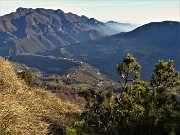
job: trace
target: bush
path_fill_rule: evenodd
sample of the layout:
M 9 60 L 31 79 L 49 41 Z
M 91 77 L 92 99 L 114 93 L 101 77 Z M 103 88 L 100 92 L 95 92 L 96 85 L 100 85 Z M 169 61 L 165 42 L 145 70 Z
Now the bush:
M 19 73 L 18 72 L 18 76 L 22 79 L 30 86 L 34 85 L 33 84 L 33 80 L 31 71 L 27 70 L 25 70 L 23 71 Z
M 80 130 L 77 131 L 87 133 L 94 134 L 105 134 L 110 135 L 125 134 L 132 135 L 147 134 L 145 135 L 160 134 L 166 135 L 173 134 L 180 134 L 180 103 L 178 99 L 178 94 L 177 90 L 180 85 L 179 76 L 179 72 L 174 69 L 174 64 L 172 60 L 167 61 L 169 62 L 160 61 L 156 64 L 155 69 L 150 82 L 146 82 L 140 79 L 140 71 L 141 67 L 134 57 L 132 55 L 128 54 L 126 58 L 124 58 L 123 62 L 117 65 L 117 71 L 120 77 L 120 82 L 122 86 L 122 92 L 118 95 L 111 91 L 107 92 L 106 94 L 102 94 L 102 92 L 88 91 L 83 95 L 86 101 L 85 111 L 81 114 L 80 120 L 83 120 L 83 126 L 79 126 Z

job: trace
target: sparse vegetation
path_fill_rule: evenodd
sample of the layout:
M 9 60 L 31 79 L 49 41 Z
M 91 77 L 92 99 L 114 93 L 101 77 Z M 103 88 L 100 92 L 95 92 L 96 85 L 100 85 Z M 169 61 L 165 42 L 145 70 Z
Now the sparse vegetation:
M 57 97 L 53 94 L 47 91 L 37 88 L 31 88 L 27 86 L 25 82 L 18 78 L 13 69 L 11 64 L 7 61 L 0 57 L 0 98 L 0 128 L 1 134 L 24 135 L 30 135 L 57 134 L 61 134 L 65 133 L 66 126 L 70 125 L 73 121 L 74 115 L 82 111 L 76 105 L 62 101 Z

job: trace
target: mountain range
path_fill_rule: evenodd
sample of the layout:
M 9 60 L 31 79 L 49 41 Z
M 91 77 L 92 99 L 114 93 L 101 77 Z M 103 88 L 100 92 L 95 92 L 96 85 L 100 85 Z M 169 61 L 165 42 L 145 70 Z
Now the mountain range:
M 180 23 L 171 21 L 165 21 L 163 22 L 153 22 L 139 27 L 132 31 L 126 33 L 122 33 L 103 38 L 92 41 L 90 41 L 60 48 L 57 53 L 57 49 L 47 54 L 52 54 L 57 56 L 59 55 L 65 57 L 72 57 L 89 63 L 99 69 L 104 73 L 112 78 L 117 79 L 116 66 L 126 55 L 128 52 L 134 55 L 143 67 L 142 73 L 143 79 L 148 80 L 153 70 L 153 66 L 161 59 L 165 60 L 172 59 L 175 61 L 175 67 L 180 71 L 180 60 L 179 62 L 180 56 Z
M 100 38 L 114 34 L 119 33 L 119 30 L 109 26 L 104 23 L 97 20 L 93 18 L 89 18 L 83 15 L 81 16 L 71 13 L 64 13 L 61 9 L 56 10 L 39 8 L 35 9 L 27 8 L 18 8 L 16 11 L 6 15 L 0 17 L 0 40 L 1 50 L 4 49 L 0 53 L 1 55 L 6 52 L 10 49 L 14 51 L 12 52 L 17 54 L 22 53 L 33 53 L 42 52 L 53 49 L 60 46 L 68 45 L 82 42 L 95 39 Z
M 64 13 L 61 9 L 56 10 L 39 8 L 35 9 L 27 8 L 18 8 L 17 11 L 0 17 L 0 55 L 10 57 L 10 60 L 21 62 L 25 62 L 29 66 L 40 67 L 47 73 L 64 73 L 74 65 L 78 66 L 78 64 L 73 62 L 68 67 L 68 62 L 62 58 L 74 59 L 91 64 L 93 66 L 112 79 L 117 80 L 118 78 L 116 71 L 116 66 L 128 52 L 134 55 L 143 67 L 142 74 L 143 79 L 148 80 L 154 68 L 152 68 L 159 59 L 165 59 L 163 60 L 173 59 L 175 62 L 175 67 L 180 71 L 180 61 L 179 63 L 180 55 L 180 22 L 171 21 L 157 22 L 152 22 L 139 27 L 126 23 L 120 23 L 112 21 L 104 23 L 93 18 L 89 18 L 83 15 L 81 16 L 71 13 Z M 42 64 L 50 60 L 51 61 L 48 66 L 48 69 L 45 69 L 46 64 Z M 62 57 L 58 60 L 51 57 Z M 59 60 L 60 64 L 56 64 Z M 38 53 L 38 56 L 33 55 Z M 49 66 L 52 65 L 52 68 Z M 35 62 L 37 58 L 37 62 Z M 29 55 L 22 55 L 27 54 Z

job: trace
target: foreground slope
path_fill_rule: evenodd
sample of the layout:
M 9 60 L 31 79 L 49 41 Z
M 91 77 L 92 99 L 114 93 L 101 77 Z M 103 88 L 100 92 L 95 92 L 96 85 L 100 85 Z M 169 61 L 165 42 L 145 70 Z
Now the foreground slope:
M 180 60 L 179 62 L 180 56 L 180 22 L 166 21 L 162 22 L 151 23 L 144 25 L 130 32 L 115 35 L 97 40 L 83 43 L 73 46 L 65 47 L 61 48 L 61 55 L 72 57 L 76 58 L 91 64 L 97 68 L 103 73 L 112 77 L 112 78 L 116 78 L 117 76 L 116 72 L 114 68 L 119 61 L 128 53 L 133 54 L 139 61 L 143 67 L 142 74 L 143 79 L 149 79 L 152 71 L 151 67 L 160 59 L 166 60 L 171 59 L 175 60 L 176 65 L 174 66 L 180 71 Z M 55 51 L 51 54 L 57 54 Z
M 70 123 L 70 119 L 68 119 L 67 114 L 71 114 L 80 112 L 77 106 L 72 104 L 63 102 L 53 94 L 48 92 L 44 90 L 31 88 L 26 85 L 23 81 L 18 78 L 14 72 L 11 64 L 7 61 L 0 57 L 0 98 L 0 132 L 4 134 L 8 133 L 21 135 L 30 135 L 34 134 L 38 135 L 49 134 L 53 134 L 56 130 L 60 133 L 62 133 L 62 129 L 64 124 L 68 125 Z

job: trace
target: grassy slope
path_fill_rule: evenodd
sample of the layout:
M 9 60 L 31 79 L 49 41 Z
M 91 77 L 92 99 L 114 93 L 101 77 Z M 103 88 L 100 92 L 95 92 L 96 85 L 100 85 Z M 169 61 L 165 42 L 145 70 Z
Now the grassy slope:
M 18 78 L 14 72 L 11 64 L 7 61 L 0 57 L 0 115 L 0 134 L 4 132 L 9 132 L 12 134 L 25 135 L 37 134 L 35 135 L 41 134 L 41 135 L 55 132 L 54 130 L 60 130 L 56 132 L 60 132 L 64 124 L 70 123 L 70 116 L 66 114 L 77 113 L 81 111 L 76 105 L 69 103 L 62 102 L 62 101 L 51 93 L 44 90 L 39 89 L 29 88 L 23 81 Z

